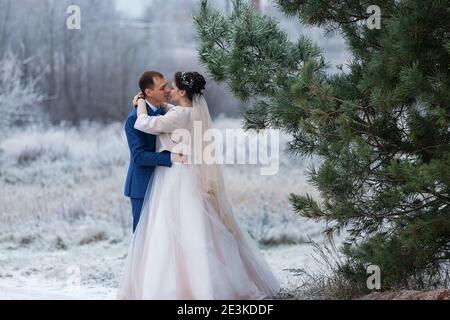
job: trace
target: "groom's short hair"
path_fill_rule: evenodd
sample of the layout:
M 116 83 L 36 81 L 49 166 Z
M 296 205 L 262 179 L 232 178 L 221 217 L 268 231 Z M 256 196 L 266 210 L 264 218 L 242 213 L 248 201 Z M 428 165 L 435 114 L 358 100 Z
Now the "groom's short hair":
M 145 89 L 153 89 L 154 85 L 154 79 L 155 77 L 160 78 L 164 78 L 163 74 L 159 72 L 155 71 L 147 71 L 142 74 L 142 75 L 139 81 L 139 87 L 142 93 L 145 95 Z

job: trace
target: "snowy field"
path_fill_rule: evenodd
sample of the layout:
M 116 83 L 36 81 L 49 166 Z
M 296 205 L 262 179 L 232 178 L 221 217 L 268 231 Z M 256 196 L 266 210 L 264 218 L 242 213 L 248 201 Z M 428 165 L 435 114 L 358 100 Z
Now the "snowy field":
M 106 125 L 86 124 L 77 129 L 63 126 L 44 129 L 30 128 L 12 133 L 0 143 L 0 299 L 114 299 L 131 236 L 131 211 L 129 199 L 123 196 L 123 187 L 129 155 L 121 123 Z M 288 199 L 290 192 L 301 194 L 309 193 L 317 197 L 317 193 L 305 180 L 305 164 L 302 160 L 290 158 L 281 152 L 279 173 L 273 176 L 261 176 L 257 166 L 243 165 L 226 166 L 226 181 L 238 220 L 259 243 L 262 251 L 287 292 L 299 286 L 302 279 L 295 274 L 298 269 L 315 270 L 316 266 L 311 255 L 313 247 L 308 243 L 308 236 L 319 243 L 323 241 L 323 225 L 300 218 L 292 212 Z M 221 118 L 215 122 L 219 128 L 239 128 L 240 121 Z M 285 146 L 288 137 L 281 135 L 281 147 Z

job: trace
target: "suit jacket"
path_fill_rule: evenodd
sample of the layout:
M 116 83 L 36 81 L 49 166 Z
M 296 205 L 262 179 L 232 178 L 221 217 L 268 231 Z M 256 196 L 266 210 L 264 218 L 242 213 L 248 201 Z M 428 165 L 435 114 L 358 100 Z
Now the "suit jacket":
M 125 123 L 125 131 L 130 152 L 130 161 L 126 179 L 124 192 L 125 196 L 132 198 L 144 198 L 149 182 L 153 175 L 156 166 L 162 166 L 171 167 L 170 151 L 156 152 L 156 135 L 148 134 L 140 131 L 134 128 L 137 117 L 136 108 L 133 108 L 128 117 Z M 148 115 L 157 115 L 151 108 L 147 106 Z

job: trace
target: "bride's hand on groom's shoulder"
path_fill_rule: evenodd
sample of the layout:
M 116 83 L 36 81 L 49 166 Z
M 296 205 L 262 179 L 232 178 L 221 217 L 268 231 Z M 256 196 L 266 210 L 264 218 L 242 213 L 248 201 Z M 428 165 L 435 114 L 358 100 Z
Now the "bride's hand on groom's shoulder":
M 144 96 L 142 92 L 138 92 L 140 93 L 137 93 L 134 97 L 132 102 L 135 107 L 138 105 L 138 100 L 140 99 L 144 99 Z
M 169 104 L 166 102 L 165 102 L 161 104 L 162 107 L 165 113 L 166 112 L 169 110 Z

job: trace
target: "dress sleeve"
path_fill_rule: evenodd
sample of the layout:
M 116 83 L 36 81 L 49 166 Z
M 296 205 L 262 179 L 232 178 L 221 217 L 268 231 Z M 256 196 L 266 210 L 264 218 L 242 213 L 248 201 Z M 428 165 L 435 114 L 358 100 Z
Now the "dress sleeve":
M 156 135 L 162 133 L 171 133 L 177 129 L 184 127 L 186 120 L 185 113 L 173 108 L 163 116 L 157 116 L 139 115 L 134 125 L 134 128 L 140 131 L 147 133 Z

